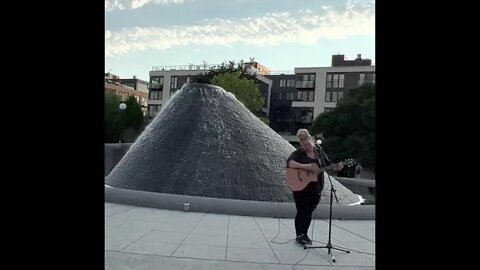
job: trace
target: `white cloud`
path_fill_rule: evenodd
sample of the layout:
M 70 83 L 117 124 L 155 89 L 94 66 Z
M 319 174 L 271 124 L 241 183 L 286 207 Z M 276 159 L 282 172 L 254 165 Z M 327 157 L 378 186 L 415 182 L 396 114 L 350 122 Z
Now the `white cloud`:
M 115 10 L 135 9 L 140 8 L 149 3 L 168 5 L 171 4 L 179 4 L 184 2 L 184 0 L 105 0 L 105 9 L 107 12 L 111 12 Z
M 323 9 L 319 11 L 303 10 L 295 14 L 291 14 L 287 12 L 279 13 L 268 13 L 261 17 L 250 19 L 229 20 L 223 19 L 210 19 L 202 20 L 199 24 L 191 26 L 180 26 L 169 28 L 143 28 L 137 27 L 115 32 L 107 31 L 105 37 L 107 56 L 115 56 L 149 49 L 160 50 L 174 47 L 190 45 L 219 45 L 230 46 L 236 43 L 241 43 L 256 46 L 275 46 L 284 43 L 292 43 L 308 45 L 315 44 L 320 38 L 333 39 L 342 39 L 354 35 L 375 35 L 375 12 L 374 7 L 364 7 L 356 8 L 351 6 L 342 11 L 336 11 L 330 8 Z

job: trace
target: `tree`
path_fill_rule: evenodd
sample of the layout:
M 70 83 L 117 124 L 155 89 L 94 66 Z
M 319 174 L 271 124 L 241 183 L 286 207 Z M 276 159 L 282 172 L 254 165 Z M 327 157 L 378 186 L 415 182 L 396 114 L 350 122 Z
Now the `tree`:
M 143 112 L 141 106 L 138 102 L 134 96 L 129 96 L 129 97 L 125 103 L 127 105 L 126 114 L 126 127 L 130 128 L 137 132 L 141 130 L 144 126 L 144 117 Z
M 247 66 L 242 59 L 237 63 L 234 61 L 225 61 L 219 66 L 210 68 L 210 70 L 206 73 L 197 75 L 192 77 L 191 80 L 192 82 L 203 83 L 210 83 L 214 76 L 226 73 L 233 73 L 238 72 L 240 73 L 239 78 L 245 78 L 253 80 L 256 78 L 256 74 L 250 74 L 247 70 Z M 255 58 L 250 58 L 251 62 Z M 206 62 L 204 60 L 204 66 L 206 66 Z
M 248 72 L 248 66 L 242 59 L 237 63 L 234 61 L 225 61 L 219 66 L 210 68 L 210 70 L 206 73 L 191 77 L 191 82 L 213 84 L 221 87 L 227 91 L 233 93 L 239 101 L 268 126 L 268 118 L 260 111 L 264 103 L 264 97 L 261 95 L 258 84 L 255 84 L 257 74 Z M 254 62 L 254 57 L 250 57 L 250 62 Z M 220 76 L 225 74 L 233 74 L 235 75 Z M 204 66 L 206 66 L 206 62 L 204 60 Z M 241 88 L 245 86 L 245 89 Z
M 108 93 L 106 91 L 104 100 L 105 102 L 105 137 L 104 141 L 107 143 L 115 143 L 119 141 L 119 139 L 121 128 L 121 117 L 119 109 L 120 99 L 116 94 Z
M 143 130 L 145 126 L 145 121 L 141 107 L 134 96 L 130 96 L 125 103 L 128 106 L 123 115 L 119 109 L 119 105 L 121 102 L 120 97 L 111 93 L 105 93 L 105 143 L 116 143 L 121 139 L 127 142 L 133 142 L 136 138 Z
M 349 90 L 345 96 L 337 103 L 337 107 L 334 110 L 320 114 L 314 121 L 310 131 L 313 134 L 323 136 L 324 148 L 328 153 L 331 159 L 336 160 L 342 160 L 346 158 L 355 158 L 359 159 L 363 166 L 373 168 L 375 167 L 375 84 L 364 84 L 358 88 Z
M 259 90 L 259 86 L 252 80 L 245 78 L 240 77 L 241 73 L 238 71 L 231 73 L 223 73 L 216 75 L 210 80 L 210 84 L 216 85 L 221 87 L 227 91 L 233 93 L 238 100 L 248 109 L 254 114 L 258 113 L 261 109 L 264 103 L 264 98 L 261 94 Z

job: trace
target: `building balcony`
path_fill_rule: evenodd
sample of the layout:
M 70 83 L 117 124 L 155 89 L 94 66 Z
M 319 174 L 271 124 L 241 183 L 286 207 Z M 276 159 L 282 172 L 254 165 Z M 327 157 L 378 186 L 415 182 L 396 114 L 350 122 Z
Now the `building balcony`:
M 163 104 L 163 100 L 155 100 L 149 99 L 147 103 L 149 105 L 161 105 Z
M 375 84 L 375 80 L 359 80 L 358 83 L 359 86 L 364 85 L 362 84 L 368 83 Z
M 298 88 L 315 88 L 315 81 L 296 81 L 295 83 L 295 87 Z
M 149 83 L 149 89 L 163 89 L 163 84 L 157 83 Z

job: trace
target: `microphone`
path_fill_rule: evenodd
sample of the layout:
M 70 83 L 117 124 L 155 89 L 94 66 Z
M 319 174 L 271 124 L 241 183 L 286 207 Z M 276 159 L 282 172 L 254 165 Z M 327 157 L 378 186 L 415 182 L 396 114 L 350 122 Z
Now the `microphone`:
M 319 139 L 315 142 L 315 146 L 320 150 L 323 150 L 321 146 L 322 141 Z

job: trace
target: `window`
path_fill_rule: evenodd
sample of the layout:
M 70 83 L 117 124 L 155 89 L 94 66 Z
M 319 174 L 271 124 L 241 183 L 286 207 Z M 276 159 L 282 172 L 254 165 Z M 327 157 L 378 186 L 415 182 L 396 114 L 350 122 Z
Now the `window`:
M 312 74 L 297 74 L 295 78 L 296 78 L 295 85 L 296 88 L 315 88 L 315 75 L 314 73 Z
M 295 87 L 295 80 L 294 79 L 291 79 L 287 80 L 287 87 Z
M 315 74 L 302 74 L 302 80 L 305 81 L 314 81 L 315 79 Z
M 374 82 L 375 80 L 375 74 L 366 74 L 366 80 L 370 82 Z
M 362 85 L 365 81 L 365 74 L 359 74 L 359 78 L 358 85 Z
M 279 93 L 278 95 L 278 99 L 281 100 L 282 100 L 282 93 Z
M 345 74 L 327 74 L 326 87 L 327 88 L 344 88 Z
M 151 91 L 150 94 L 150 99 L 153 100 L 160 100 L 162 99 L 162 95 L 163 91 Z
M 339 77 L 339 88 L 343 88 L 344 86 L 344 84 L 345 74 L 340 74 Z
M 314 101 L 314 91 L 297 91 L 297 101 Z
M 157 115 L 161 108 L 161 105 L 150 105 L 149 108 L 149 116 L 151 117 L 155 117 Z
M 309 91 L 308 94 L 308 100 L 310 101 L 314 101 L 314 91 Z
M 337 101 L 343 98 L 343 91 L 339 91 L 338 94 L 338 100 Z
M 163 76 L 154 76 L 152 77 L 151 78 L 151 83 L 150 81 L 151 87 L 151 89 L 159 89 L 163 87 L 163 83 L 164 79 Z
M 329 74 L 327 75 L 326 88 L 331 88 L 332 86 L 332 74 Z
M 295 100 L 302 101 L 303 99 L 303 91 L 298 91 L 297 94 L 297 99 Z
M 330 91 L 326 91 L 325 96 L 325 101 L 327 102 L 331 102 L 332 100 L 332 92 Z
M 343 98 L 343 90 L 327 90 L 325 96 L 325 101 L 328 102 L 336 102 Z
M 367 82 L 374 83 L 375 83 L 375 73 L 368 73 L 366 74 L 359 74 L 359 78 L 358 85 L 361 85 Z
M 172 95 L 178 90 L 182 87 L 189 81 L 189 77 L 187 76 L 173 76 L 171 77 L 170 90 L 170 95 Z
M 280 82 L 280 87 L 295 87 L 295 79 L 281 79 Z
M 177 77 L 172 76 L 171 78 L 171 82 L 170 89 L 176 89 L 177 87 Z
M 138 84 L 138 88 L 137 88 L 138 90 L 143 92 L 148 93 L 148 89 L 146 85 L 142 84 Z
M 333 107 L 325 107 L 324 110 L 324 112 L 328 112 L 333 110 L 335 108 Z

